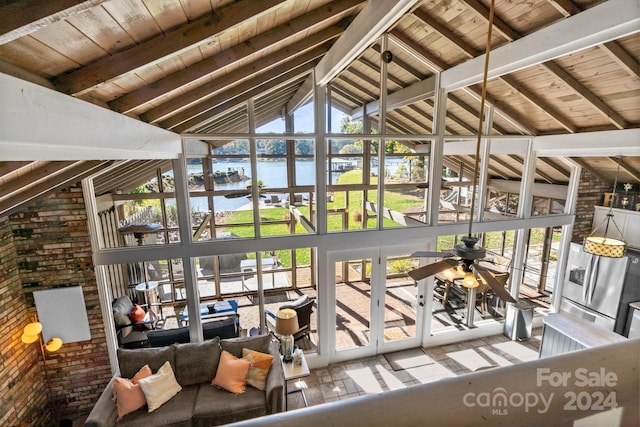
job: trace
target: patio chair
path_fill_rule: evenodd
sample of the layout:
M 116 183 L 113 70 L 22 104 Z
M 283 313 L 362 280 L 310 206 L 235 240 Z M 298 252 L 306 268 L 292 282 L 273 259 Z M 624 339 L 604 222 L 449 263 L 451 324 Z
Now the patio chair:
M 279 307 L 279 311 L 287 308 L 295 310 L 297 314 L 299 327 L 297 331 L 293 335 L 295 340 L 296 340 L 305 336 L 310 339 L 309 333 L 310 331 L 311 315 L 313 312 L 313 308 L 314 300 L 307 295 L 304 295 L 295 300 Z M 275 321 L 276 315 L 269 310 L 265 310 L 265 316 L 267 328 L 272 331 L 275 331 Z
M 147 310 L 142 320 L 133 322 L 129 316 L 136 307 L 128 296 L 124 295 L 116 299 L 112 304 L 112 309 L 118 343 L 121 347 L 128 348 L 145 347 L 149 345 L 147 335 L 147 331 L 155 328 L 159 319 L 153 310 Z

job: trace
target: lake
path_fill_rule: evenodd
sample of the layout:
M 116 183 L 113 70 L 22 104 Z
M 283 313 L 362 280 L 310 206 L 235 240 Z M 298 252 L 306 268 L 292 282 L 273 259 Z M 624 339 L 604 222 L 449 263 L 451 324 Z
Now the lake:
M 263 161 L 257 160 L 258 179 L 261 179 L 265 188 L 287 188 L 286 161 Z M 296 181 L 298 185 L 315 185 L 315 162 L 311 160 L 296 160 Z M 243 171 L 247 176 L 251 176 L 251 167 L 249 161 L 215 161 L 214 170 L 225 172 L 231 170 Z M 215 197 L 214 201 L 217 212 L 237 209 L 249 203 L 249 199 L 244 197 L 229 199 L 222 197 Z M 191 198 L 192 209 L 200 211 L 208 211 L 208 205 L 205 197 Z M 216 189 L 244 189 L 249 181 L 242 181 L 225 184 L 216 184 Z M 201 165 L 188 165 L 188 174 L 202 173 Z M 401 162 L 399 160 L 396 164 L 389 165 L 389 172 L 393 174 Z M 337 183 L 338 173 L 332 173 L 332 184 Z M 377 174 L 377 167 L 372 167 L 372 172 Z

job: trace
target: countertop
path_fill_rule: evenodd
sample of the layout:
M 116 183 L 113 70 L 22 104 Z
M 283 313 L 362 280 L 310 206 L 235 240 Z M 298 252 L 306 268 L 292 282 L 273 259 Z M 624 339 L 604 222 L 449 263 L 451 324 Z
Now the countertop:
M 552 328 L 587 348 L 591 348 L 618 342 L 627 341 L 625 337 L 596 325 L 592 323 L 566 313 L 556 313 L 544 317 L 543 320 L 544 325 Z

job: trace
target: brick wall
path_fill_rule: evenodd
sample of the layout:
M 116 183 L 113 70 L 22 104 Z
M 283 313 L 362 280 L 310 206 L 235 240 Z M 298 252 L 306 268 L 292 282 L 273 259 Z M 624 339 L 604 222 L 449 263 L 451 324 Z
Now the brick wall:
M 33 399 L 17 399 L 13 392 L 3 387 L 1 401 L 5 407 L 4 414 L 22 412 L 4 423 L 6 415 L 0 414 L 0 425 L 13 425 L 24 422 L 30 425 L 52 425 L 63 420 L 81 417 L 90 411 L 111 376 L 103 324 L 93 266 L 91 249 L 82 192 L 79 186 L 64 190 L 27 208 L 22 212 L 11 216 L 3 222 L 3 236 L 12 242 L 8 245 L 2 245 L 2 270 L 10 273 L 2 276 L 2 318 L 12 319 L 12 325 L 7 327 L 2 337 L 12 337 L 12 342 L 1 349 L 13 348 L 13 352 L 25 352 L 29 365 L 20 357 L 4 358 L 2 368 L 18 376 L 13 381 L 19 390 L 37 390 Z M 36 290 L 48 289 L 62 285 L 82 285 L 92 339 L 85 341 L 66 344 L 56 353 L 46 355 L 46 377 L 38 344 L 27 345 L 20 341 L 21 330 L 36 314 L 32 293 Z M 45 402 L 54 413 L 46 415 Z M 47 388 L 50 394 L 47 403 Z M 9 252 L 5 260 L 4 251 Z M 13 248 L 6 251 L 5 246 Z M 45 388 L 47 379 L 49 387 Z
M 53 415 L 47 407 L 47 389 L 44 370 L 37 344 L 26 345 L 20 340 L 24 326 L 32 320 L 27 309 L 17 266 L 17 255 L 14 243 L 14 237 L 8 219 L 0 217 L 0 391 L 0 425 L 7 426 L 22 425 L 52 425 Z
M 572 237 L 572 242 L 582 243 L 583 239 L 591 232 L 593 228 L 594 206 L 598 205 L 602 205 L 605 192 L 611 192 L 612 186 L 603 182 L 591 174 L 587 171 L 583 169 L 581 173 L 578 192 L 578 197 L 576 207 L 576 213 Z

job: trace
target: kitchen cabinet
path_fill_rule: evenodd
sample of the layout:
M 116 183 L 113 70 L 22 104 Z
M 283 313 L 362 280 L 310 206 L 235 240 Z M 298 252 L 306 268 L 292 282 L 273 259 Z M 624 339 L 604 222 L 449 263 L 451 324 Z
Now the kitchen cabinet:
M 613 219 L 620 230 L 628 246 L 632 248 L 640 249 L 640 212 L 629 210 L 612 208 Z M 601 206 L 595 206 L 595 211 L 592 229 L 601 225 L 609 212 L 610 208 Z

